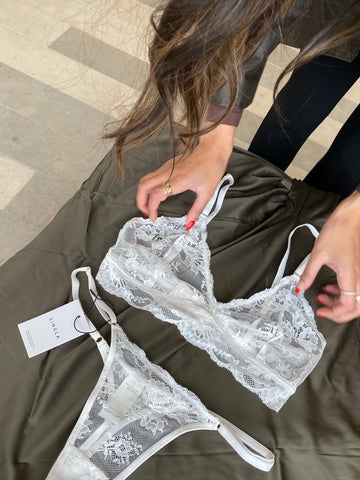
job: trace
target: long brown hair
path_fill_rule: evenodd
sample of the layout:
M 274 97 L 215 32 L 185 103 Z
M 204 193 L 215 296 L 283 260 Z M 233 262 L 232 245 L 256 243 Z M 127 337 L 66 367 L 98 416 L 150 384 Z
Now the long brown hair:
M 180 146 L 179 151 L 184 153 L 193 151 L 198 141 L 199 136 L 215 128 L 232 109 L 239 95 L 241 87 L 241 67 L 249 58 L 262 39 L 270 32 L 277 29 L 280 36 L 295 0 L 172 0 L 154 11 L 151 21 L 154 31 L 154 38 L 149 49 L 150 71 L 147 80 L 138 100 L 126 118 L 121 121 L 117 129 L 105 135 L 105 138 L 116 138 L 115 146 L 121 170 L 123 174 L 122 154 L 124 150 L 137 146 L 159 131 L 168 123 L 173 136 L 175 119 L 185 125 L 179 134 Z M 346 22 L 342 19 L 336 19 L 334 23 L 314 38 L 285 69 L 275 85 L 274 96 L 284 75 L 293 69 L 359 33 L 359 18 L 351 22 L 347 16 Z M 225 83 L 229 86 L 229 104 L 220 119 L 208 128 L 204 128 L 204 122 L 211 99 Z M 309 0 L 304 0 L 304 11 L 307 5 Z M 180 110 L 180 116 L 175 115 Z

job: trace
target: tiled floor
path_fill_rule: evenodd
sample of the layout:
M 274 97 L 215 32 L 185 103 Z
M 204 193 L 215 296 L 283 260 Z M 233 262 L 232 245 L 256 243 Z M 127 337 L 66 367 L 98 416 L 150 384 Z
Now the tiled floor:
M 0 4 L 0 128 L 1 135 L 0 154 L 0 264 L 25 245 L 48 223 L 63 203 L 72 195 L 111 146 L 100 139 L 105 124 L 122 114 L 134 101 L 142 85 L 147 68 L 148 19 L 158 0 L 19 0 L 2 0 Z M 324 153 L 344 121 L 359 102 L 360 86 L 359 81 L 341 101 L 322 125 L 316 130 L 303 147 L 288 170 L 289 174 L 300 178 Z M 238 129 L 236 144 L 246 148 L 272 102 L 272 88 L 280 71 L 297 52 L 293 49 L 282 46 L 275 50 L 269 59 L 254 101 L 245 113 Z

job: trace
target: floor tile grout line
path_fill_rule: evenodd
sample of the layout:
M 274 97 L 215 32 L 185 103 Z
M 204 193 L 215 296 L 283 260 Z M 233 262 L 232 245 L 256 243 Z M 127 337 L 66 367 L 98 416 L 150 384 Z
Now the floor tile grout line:
M 23 115 L 19 112 L 11 107 L 6 105 L 1 102 L 0 103 L 0 108 L 2 107 L 11 111 L 23 118 L 43 127 L 53 133 L 54 133 L 59 136 L 59 135 L 72 142 L 77 143 L 81 146 L 82 146 L 88 142 L 92 141 L 89 137 L 89 139 L 84 138 L 84 141 L 71 137 L 65 133 L 55 129 L 53 127 L 49 126 L 42 122 L 24 115 Z M 110 116 L 98 110 L 101 115 L 103 113 L 104 117 L 108 116 Z M 97 138 L 101 141 L 101 135 Z M 114 120 L 116 121 L 115 117 Z
M 30 166 L 22 162 L 8 154 L 2 151 L 0 146 L 0 160 L 3 159 L 9 160 L 14 162 L 19 165 L 19 166 L 24 167 L 29 170 L 30 170 L 35 173 L 37 170 Z

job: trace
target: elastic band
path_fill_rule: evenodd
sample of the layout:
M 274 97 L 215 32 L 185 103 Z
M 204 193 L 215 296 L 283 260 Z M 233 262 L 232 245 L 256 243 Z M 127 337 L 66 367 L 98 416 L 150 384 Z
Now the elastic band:
M 275 456 L 270 450 L 240 429 L 223 418 L 211 411 L 216 418 L 218 418 L 220 423 L 218 431 L 223 437 L 234 449 L 238 453 L 240 457 L 253 466 L 263 471 L 269 471 L 275 463 Z
M 206 223 L 208 223 L 214 218 L 221 208 L 223 203 L 224 198 L 230 186 L 234 184 L 234 180 L 231 174 L 226 174 L 219 183 L 213 195 L 205 207 L 200 217 L 206 217 Z
M 286 265 L 290 252 L 291 244 L 291 240 L 293 235 L 296 230 L 300 228 L 305 227 L 309 228 L 315 239 L 318 237 L 319 233 L 316 228 L 312 225 L 308 223 L 302 224 L 295 227 L 290 233 L 288 238 L 287 247 L 286 251 L 281 261 L 277 272 L 273 282 L 272 287 L 276 286 L 283 277 L 285 270 Z M 309 259 L 310 255 L 307 255 L 297 268 L 295 272 L 300 276 L 303 272 Z
M 311 254 L 308 254 L 304 259 L 299 265 L 295 271 L 294 273 L 298 275 L 300 277 L 302 274 L 309 260 Z

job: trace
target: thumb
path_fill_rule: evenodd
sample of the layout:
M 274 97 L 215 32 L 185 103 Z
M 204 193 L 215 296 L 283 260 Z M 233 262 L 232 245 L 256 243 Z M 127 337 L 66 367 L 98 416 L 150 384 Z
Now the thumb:
M 211 195 L 209 196 L 205 193 L 201 194 L 198 194 L 192 206 L 187 215 L 186 220 L 186 228 L 189 229 L 188 226 L 191 225 L 190 229 L 195 223 L 195 222 L 199 217 L 203 211 L 208 202 L 211 197 Z
M 315 279 L 319 271 L 324 264 L 323 257 L 318 254 L 313 252 L 311 255 L 302 275 L 301 276 L 296 288 L 296 293 L 307 290 L 311 286 Z

